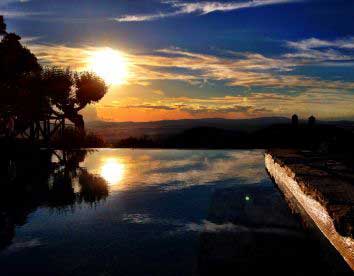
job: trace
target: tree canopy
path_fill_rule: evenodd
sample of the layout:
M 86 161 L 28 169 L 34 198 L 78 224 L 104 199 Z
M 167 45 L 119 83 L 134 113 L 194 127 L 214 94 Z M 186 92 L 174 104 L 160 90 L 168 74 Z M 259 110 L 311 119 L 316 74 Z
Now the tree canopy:
M 79 128 L 84 128 L 84 123 L 82 117 L 78 112 L 89 104 L 97 102 L 104 96 L 107 91 L 107 87 L 104 81 L 94 73 L 90 72 L 74 72 L 68 69 L 64 69 L 56 67 L 47 67 L 42 70 L 41 77 L 41 81 L 43 94 L 47 96 L 50 101 L 50 112 L 57 115 L 63 115 L 74 123 Z
M 23 88 L 24 80 L 28 78 L 29 75 L 39 73 L 41 69 L 36 57 L 26 48 L 21 45 L 20 40 L 20 36 L 12 33 L 5 33 L 0 43 L 0 75 L 1 103 L 13 112 L 16 107 L 18 98 L 25 92 Z M 3 105 L 1 109 L 5 109 Z
M 0 44 L 0 114 L 2 117 L 7 116 L 13 116 L 23 123 L 33 120 L 39 120 L 44 117 L 57 116 L 65 117 L 74 123 L 77 128 L 84 129 L 84 122 L 82 117 L 78 112 L 89 104 L 97 102 L 104 96 L 107 91 L 107 87 L 102 78 L 91 72 L 78 72 L 53 66 L 49 67 L 42 67 L 33 53 L 21 44 L 21 37 L 13 33 L 7 33 L 5 24 L 2 16 L 0 16 L 0 34 L 2 37 Z
M 6 25 L 4 21 L 4 19 L 2 15 L 0 15 L 0 35 L 2 35 L 6 33 Z

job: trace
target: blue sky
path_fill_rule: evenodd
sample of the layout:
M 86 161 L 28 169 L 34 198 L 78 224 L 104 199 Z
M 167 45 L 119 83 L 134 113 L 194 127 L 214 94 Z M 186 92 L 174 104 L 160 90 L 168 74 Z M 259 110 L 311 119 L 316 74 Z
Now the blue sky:
M 42 63 L 71 67 L 78 70 L 86 69 L 87 56 L 96 51 L 109 48 L 120 53 L 125 59 L 129 73 L 123 83 L 111 86 L 110 91 L 100 103 L 87 109 L 84 114 L 88 120 L 135 121 L 144 121 L 166 119 L 218 117 L 233 118 L 243 118 L 265 116 L 286 116 L 297 113 L 304 117 L 313 114 L 319 118 L 332 119 L 354 119 L 354 26 L 353 21 L 354 1 L 348 0 L 246 0 L 242 1 L 140 0 L 101 1 L 87 0 L 32 0 L 22 1 L 0 0 L 0 14 L 4 14 L 9 30 L 19 33 L 28 47 L 37 55 Z

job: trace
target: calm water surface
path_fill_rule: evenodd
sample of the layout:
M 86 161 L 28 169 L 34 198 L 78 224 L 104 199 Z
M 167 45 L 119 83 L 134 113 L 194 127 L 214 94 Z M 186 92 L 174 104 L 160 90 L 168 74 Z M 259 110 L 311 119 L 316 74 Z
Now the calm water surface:
M 319 248 L 303 228 L 299 220 L 292 214 L 285 201 L 265 172 L 263 151 L 255 150 L 250 151 L 160 150 L 106 150 L 54 152 L 43 151 L 30 157 L 15 157 L 6 163 L 3 159 L 1 175 L 0 232 L 0 275 L 227 275 L 230 270 L 235 274 L 246 275 L 241 272 L 289 270 L 287 275 L 303 275 L 311 270 L 308 265 L 318 272 L 323 263 L 321 258 L 317 258 Z M 294 266 L 294 259 L 297 259 L 298 265 Z

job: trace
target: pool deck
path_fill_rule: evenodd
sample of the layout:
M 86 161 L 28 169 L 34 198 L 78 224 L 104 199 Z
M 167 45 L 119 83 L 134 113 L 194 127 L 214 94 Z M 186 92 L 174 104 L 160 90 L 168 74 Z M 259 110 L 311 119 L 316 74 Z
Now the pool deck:
M 272 149 L 265 152 L 265 165 L 270 175 L 283 193 L 294 198 L 305 211 L 325 236 L 343 257 L 350 267 L 354 270 L 354 175 L 352 169 L 337 161 L 328 159 L 328 157 L 305 151 L 277 149 Z

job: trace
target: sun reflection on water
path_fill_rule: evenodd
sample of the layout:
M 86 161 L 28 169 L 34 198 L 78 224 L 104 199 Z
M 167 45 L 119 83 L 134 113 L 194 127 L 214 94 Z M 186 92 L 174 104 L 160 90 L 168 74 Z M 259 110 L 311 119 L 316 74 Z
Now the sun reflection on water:
M 177 189 L 188 189 L 194 186 L 209 185 L 216 182 L 234 178 L 245 183 L 253 183 L 262 181 L 268 179 L 267 174 L 256 173 L 260 166 L 263 166 L 263 161 L 262 151 L 185 151 L 142 150 L 120 149 L 102 150 L 95 151 L 89 154 L 81 165 L 87 169 L 92 174 L 98 175 L 104 179 L 110 187 L 110 192 L 128 190 L 150 186 L 156 186 L 165 191 L 169 191 Z M 254 201 L 250 196 L 249 201 Z
M 125 165 L 119 159 L 115 158 L 107 158 L 109 159 L 105 159 L 100 169 L 100 175 L 107 181 L 109 185 L 115 185 L 122 181 L 124 176 L 125 170 Z

